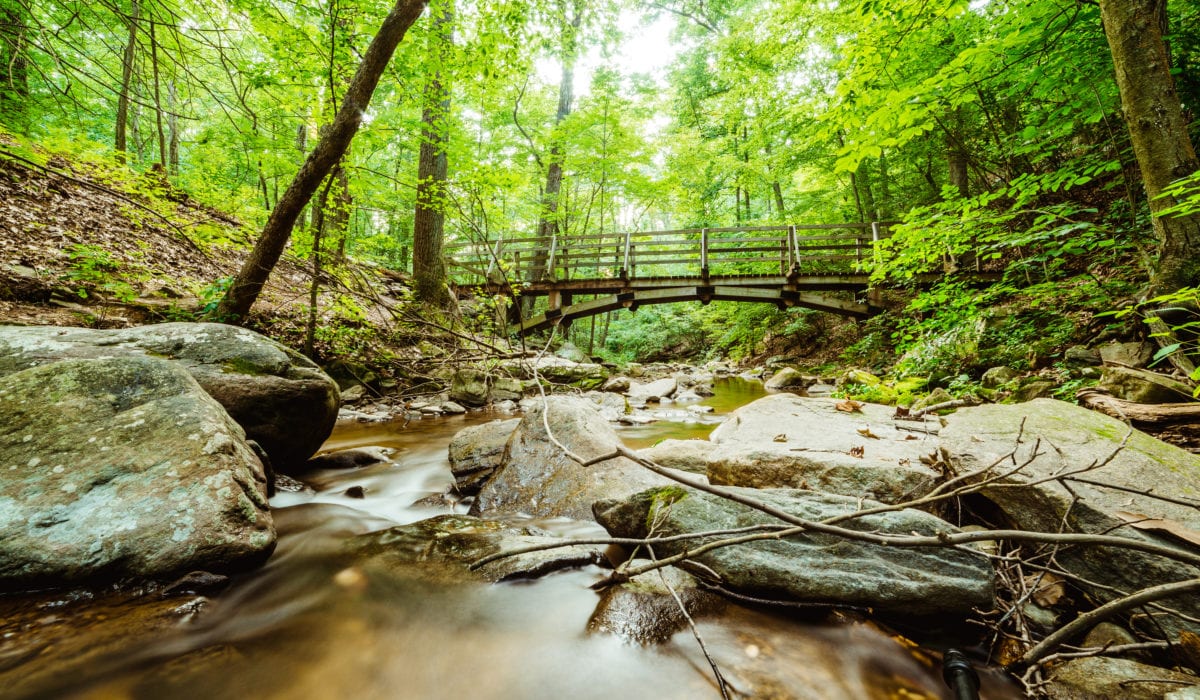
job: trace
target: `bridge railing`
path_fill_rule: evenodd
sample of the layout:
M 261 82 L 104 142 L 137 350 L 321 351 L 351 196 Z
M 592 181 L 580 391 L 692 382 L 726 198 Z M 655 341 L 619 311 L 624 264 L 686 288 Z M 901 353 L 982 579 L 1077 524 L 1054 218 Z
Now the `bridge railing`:
M 531 237 L 504 239 L 488 244 L 468 242 L 447 244 L 444 249 L 452 280 L 461 283 L 582 279 L 786 275 L 793 270 L 805 274 L 837 274 L 863 271 L 874 259 L 874 243 L 889 234 L 884 223 L 695 228 L 664 231 L 587 234 L 576 236 Z

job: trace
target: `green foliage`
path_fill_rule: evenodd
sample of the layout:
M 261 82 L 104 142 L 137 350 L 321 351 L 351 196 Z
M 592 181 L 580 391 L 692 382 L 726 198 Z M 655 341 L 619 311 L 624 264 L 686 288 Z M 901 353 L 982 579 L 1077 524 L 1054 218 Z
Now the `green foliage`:
M 117 258 L 107 250 L 95 245 L 75 244 L 68 249 L 68 254 L 71 264 L 64 276 L 66 279 L 79 283 L 76 292 L 81 298 L 87 298 L 90 292 L 99 292 L 103 295 L 111 296 L 125 304 L 137 298 L 137 291 L 132 285 L 116 276 L 121 267 Z

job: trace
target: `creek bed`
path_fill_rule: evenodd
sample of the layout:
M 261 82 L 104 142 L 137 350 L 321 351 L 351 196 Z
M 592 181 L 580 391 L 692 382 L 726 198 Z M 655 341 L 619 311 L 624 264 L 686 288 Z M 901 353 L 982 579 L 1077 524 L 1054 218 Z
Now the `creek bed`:
M 388 462 L 353 470 L 313 472 L 305 477 L 316 493 L 277 495 L 273 500 L 280 545 L 264 567 L 236 578 L 228 590 L 217 597 L 137 598 L 128 594 L 58 593 L 0 600 L 0 686 L 3 697 L 154 698 L 463 698 L 507 700 L 538 698 L 719 698 L 707 663 L 691 633 L 682 631 L 663 644 L 646 648 L 586 630 L 599 595 L 588 587 L 605 574 L 594 567 L 558 573 L 530 582 L 494 584 L 442 579 L 419 570 L 378 572 L 346 568 L 341 546 L 348 537 L 466 508 L 439 498 L 452 482 L 446 455 L 447 442 L 460 428 L 510 415 L 473 414 L 392 424 L 363 424 L 339 428 L 325 446 L 331 450 L 376 445 L 394 450 Z M 697 622 L 702 637 L 737 689 L 748 697 L 847 698 L 950 697 L 930 657 L 901 643 L 870 622 L 835 616 L 815 621 L 732 606 L 722 617 Z M 708 399 L 717 417 L 675 424 L 670 421 L 621 429 L 622 438 L 635 447 L 669 437 L 704 437 L 726 412 L 762 393 L 759 387 L 738 384 Z M 526 524 L 560 535 L 603 535 L 596 524 L 543 520 Z M 999 675 L 985 673 L 985 697 L 1020 697 Z M 363 486 L 364 498 L 345 495 L 351 486 Z

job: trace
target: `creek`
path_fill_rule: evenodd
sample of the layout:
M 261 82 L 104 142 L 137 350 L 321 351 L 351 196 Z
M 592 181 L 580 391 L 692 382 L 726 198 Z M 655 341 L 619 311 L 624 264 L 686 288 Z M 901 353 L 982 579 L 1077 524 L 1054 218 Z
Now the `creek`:
M 463 416 L 339 427 L 326 445 L 327 451 L 373 445 L 394 450 L 388 462 L 353 470 L 315 472 L 304 477 L 316 493 L 281 493 L 272 500 L 280 544 L 265 566 L 236 578 L 227 591 L 210 599 L 63 592 L 0 601 L 0 696 L 104 698 L 461 698 L 509 700 L 536 698 L 719 698 L 707 661 L 689 631 L 680 632 L 663 645 L 644 647 L 586 629 L 600 596 L 588 586 L 604 575 L 598 567 L 553 574 L 531 582 L 487 584 L 413 570 L 380 572 L 347 568 L 339 553 L 347 537 L 466 508 L 441 498 L 453 481 L 446 457 L 448 440 L 461 428 L 509 415 L 474 413 Z M 950 697 L 931 658 L 868 622 L 838 615 L 810 619 L 732 606 L 718 617 L 696 622 L 710 653 L 726 671 L 734 687 L 752 697 L 847 698 Z M 634 447 L 671 437 L 704 437 L 731 409 L 762 394 L 761 384 L 736 381 L 717 385 L 718 394 L 705 401 L 716 413 L 688 418 L 670 406 L 659 409 L 668 420 L 621 429 L 621 437 Z M 598 526 L 560 520 L 528 523 L 559 535 L 604 535 Z M 985 674 L 985 697 L 1017 697 L 1010 687 Z M 364 498 L 344 495 L 353 486 L 363 486 Z

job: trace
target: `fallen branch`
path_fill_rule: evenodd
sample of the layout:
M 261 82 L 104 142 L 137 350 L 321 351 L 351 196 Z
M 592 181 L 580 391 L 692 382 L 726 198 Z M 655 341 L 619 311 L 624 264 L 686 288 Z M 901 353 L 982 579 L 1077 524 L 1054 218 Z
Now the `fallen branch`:
M 1067 640 L 1083 632 L 1098 623 L 1116 615 L 1144 604 L 1200 590 L 1200 577 L 1144 589 L 1128 596 L 1111 601 L 1084 614 L 1050 634 L 1009 667 L 1028 666 L 1036 663 Z

